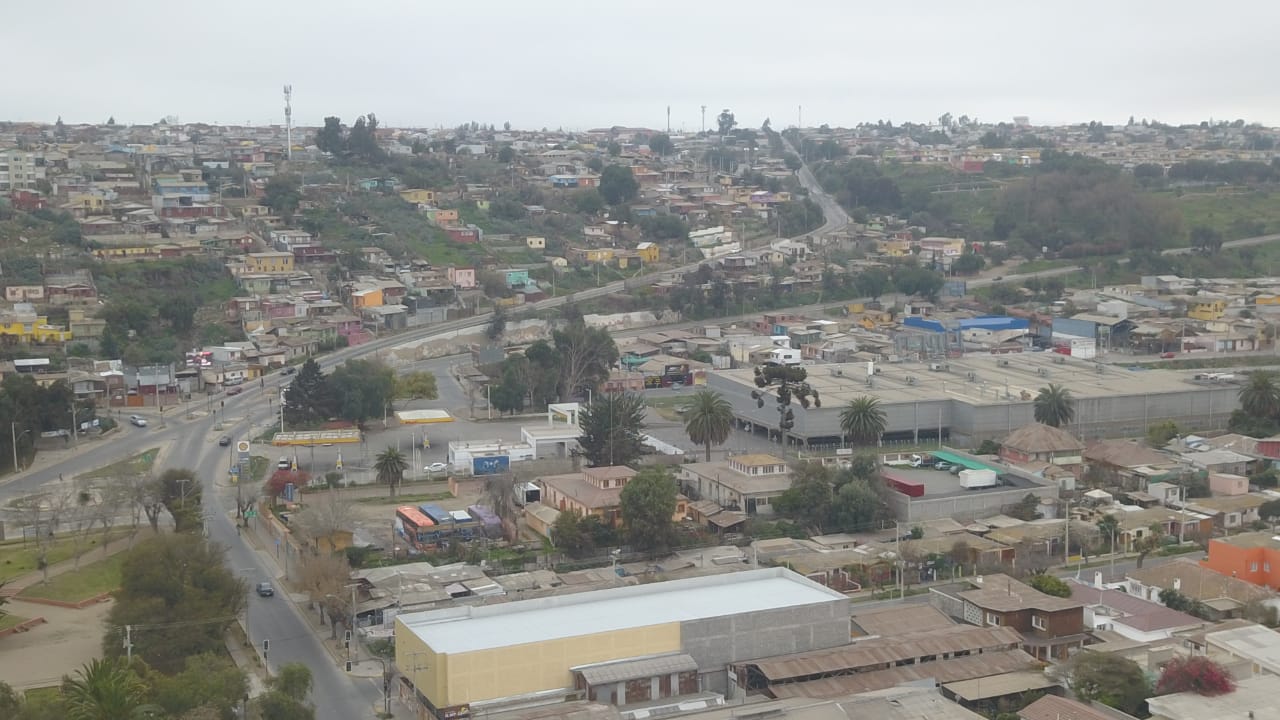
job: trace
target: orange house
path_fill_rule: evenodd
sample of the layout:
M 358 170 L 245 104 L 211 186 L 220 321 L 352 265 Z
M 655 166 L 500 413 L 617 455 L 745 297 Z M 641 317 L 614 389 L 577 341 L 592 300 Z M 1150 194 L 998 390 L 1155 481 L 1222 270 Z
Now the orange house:
M 1214 538 L 1209 544 L 1208 557 L 1200 562 L 1202 566 L 1227 576 L 1239 578 L 1253 584 L 1274 589 L 1280 588 L 1280 541 L 1270 532 L 1250 532 L 1224 538 Z

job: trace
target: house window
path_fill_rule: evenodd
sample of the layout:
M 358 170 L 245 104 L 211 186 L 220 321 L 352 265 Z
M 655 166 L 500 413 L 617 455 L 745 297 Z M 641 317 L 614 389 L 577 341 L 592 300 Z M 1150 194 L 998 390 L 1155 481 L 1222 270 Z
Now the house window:
M 1255 561 L 1250 564 L 1250 572 L 1257 572 L 1258 570 L 1258 563 Z
M 1002 624 L 1000 616 L 990 613 L 986 613 L 986 625 L 998 626 Z
M 1036 615 L 1032 615 L 1031 623 L 1033 628 L 1043 631 L 1047 631 L 1047 624 L 1043 616 Z
M 1264 561 L 1263 564 L 1263 571 L 1269 573 L 1271 569 L 1270 570 L 1270 565 L 1269 561 Z

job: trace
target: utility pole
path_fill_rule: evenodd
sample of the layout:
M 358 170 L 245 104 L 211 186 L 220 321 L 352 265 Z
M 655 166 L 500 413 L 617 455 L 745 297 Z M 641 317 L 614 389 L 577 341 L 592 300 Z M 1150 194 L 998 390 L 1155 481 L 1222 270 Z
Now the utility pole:
M 125 638 L 123 646 L 126 651 L 127 662 L 131 663 L 132 652 L 131 631 L 131 625 L 125 625 Z
M 78 425 L 77 414 L 75 405 L 75 401 L 74 397 L 71 401 L 70 409 L 71 415 L 71 425 L 73 446 L 78 446 L 77 423 Z
M 798 105 L 798 126 L 797 124 L 798 129 L 803 127 L 803 123 L 802 119 L 803 115 L 802 109 L 802 105 Z
M 670 122 L 671 108 L 669 104 L 666 109 L 667 119 L 666 128 L 666 132 L 669 134 L 671 130 L 671 124 Z
M 1070 530 L 1071 512 L 1070 514 L 1071 501 L 1068 499 L 1066 503 L 1066 513 L 1064 526 L 1065 530 L 1064 537 L 1064 564 L 1069 564 L 1070 550 L 1069 542 Z
M 16 433 L 16 422 L 11 422 L 11 443 L 13 454 L 13 472 L 15 473 L 19 472 L 18 461 L 17 438 Z
M 701 132 L 704 133 L 706 132 L 705 119 L 705 113 L 707 106 L 705 105 L 701 105 Z

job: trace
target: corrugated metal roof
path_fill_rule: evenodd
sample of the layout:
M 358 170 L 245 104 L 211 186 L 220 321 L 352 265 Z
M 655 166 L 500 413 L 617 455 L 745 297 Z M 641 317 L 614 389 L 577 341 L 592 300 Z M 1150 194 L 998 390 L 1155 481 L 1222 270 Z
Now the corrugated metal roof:
M 770 685 L 769 692 L 777 698 L 797 697 L 830 698 L 894 687 L 905 683 L 931 679 L 943 684 L 976 678 L 985 678 L 1004 673 L 1022 671 L 1039 666 L 1038 662 L 1022 649 L 992 652 L 887 669 L 801 682 Z
M 890 638 L 869 639 L 838 648 L 768 658 L 751 662 L 763 676 L 772 682 L 893 664 L 901 660 L 971 651 L 1013 649 L 1022 644 L 1022 637 L 1017 631 L 1007 627 L 957 626 L 901 635 Z
M 1001 697 L 1017 693 L 1048 688 L 1057 685 L 1056 681 L 1050 678 L 1043 672 L 1024 671 L 1004 674 L 996 676 L 975 678 L 946 684 L 946 689 L 963 701 L 976 701 Z
M 661 656 L 588 665 L 571 668 L 571 671 L 580 673 L 588 685 L 595 685 L 698 670 L 697 662 L 688 654 L 679 653 Z

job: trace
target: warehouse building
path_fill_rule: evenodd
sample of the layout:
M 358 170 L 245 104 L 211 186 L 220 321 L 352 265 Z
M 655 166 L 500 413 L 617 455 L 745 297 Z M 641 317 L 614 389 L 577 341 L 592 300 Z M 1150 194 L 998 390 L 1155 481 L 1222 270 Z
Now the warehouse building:
M 944 359 L 927 363 L 850 363 L 807 366 L 809 383 L 820 395 L 821 407 L 804 408 L 793 402 L 794 426 L 788 431 L 788 441 L 800 444 L 840 444 L 839 412 L 853 399 L 867 395 L 879 399 L 886 416 L 885 440 L 917 443 L 942 438 L 957 446 L 974 446 L 986 439 L 998 440 L 1034 421 L 1033 397 L 1050 382 L 1066 387 L 1074 399 L 1074 420 L 1065 430 L 1086 441 L 1103 437 L 1142 435 L 1156 420 L 1172 420 L 1180 426 L 1208 429 L 1225 428 L 1231 412 L 1238 408 L 1239 378 L 1228 373 L 1199 373 L 1100 364 L 1056 353 L 1040 352 Z M 755 388 L 752 368 L 709 374 L 707 385 L 729 399 L 742 429 L 777 436 L 779 415 L 773 393 L 761 406 L 750 394 Z
M 728 665 L 785 652 L 807 652 L 850 643 L 849 598 L 788 570 L 769 568 L 499 604 L 458 607 L 397 616 L 395 620 L 396 663 L 406 682 L 402 693 L 417 700 L 426 718 L 457 720 L 485 712 L 581 699 L 623 706 L 643 704 L 653 713 L 666 706 L 722 705 L 730 688 Z

